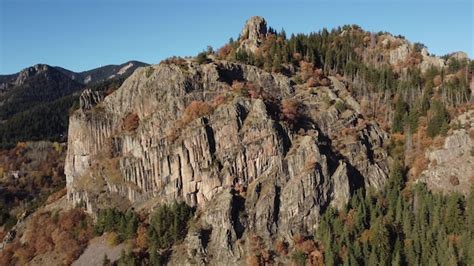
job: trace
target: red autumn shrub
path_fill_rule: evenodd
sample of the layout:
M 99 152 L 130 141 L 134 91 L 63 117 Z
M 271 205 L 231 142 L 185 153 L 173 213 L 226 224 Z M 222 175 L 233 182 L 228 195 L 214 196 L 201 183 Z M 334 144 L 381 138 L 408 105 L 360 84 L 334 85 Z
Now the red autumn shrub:
M 139 124 L 139 120 L 140 122 L 138 115 L 134 113 L 130 113 L 125 117 L 123 121 L 122 128 L 126 131 L 131 132 L 135 131 L 138 128 Z
M 318 82 L 316 78 L 312 77 L 310 77 L 306 82 L 306 86 L 309 87 L 314 87 L 318 85 Z
M 211 114 L 214 110 L 215 106 L 206 102 L 200 101 L 192 101 L 186 108 L 183 113 L 181 119 L 177 121 L 175 125 L 167 130 L 167 136 L 168 140 L 173 141 L 177 139 L 182 129 L 188 125 L 189 123 L 198 118 L 204 116 Z
M 218 49 L 217 53 L 217 57 L 220 59 L 226 59 L 228 55 L 232 52 L 233 49 L 231 45 L 229 44 L 227 44 L 222 47 Z
M 183 115 L 182 120 L 183 124 L 185 125 L 199 117 L 205 116 L 211 114 L 214 109 L 212 105 L 206 102 L 200 101 L 192 101 L 186 108 Z
M 290 123 L 291 125 L 295 125 L 297 123 L 300 116 L 300 104 L 296 100 L 290 99 L 286 99 L 281 102 L 281 108 L 282 118 L 286 121 Z
M 311 63 L 306 62 L 304 61 L 300 61 L 300 75 L 302 80 L 305 81 L 306 81 L 313 76 L 314 69 L 314 65 Z
M 277 241 L 275 245 L 275 248 L 278 253 L 285 256 L 288 255 L 288 243 L 284 242 L 286 241 Z

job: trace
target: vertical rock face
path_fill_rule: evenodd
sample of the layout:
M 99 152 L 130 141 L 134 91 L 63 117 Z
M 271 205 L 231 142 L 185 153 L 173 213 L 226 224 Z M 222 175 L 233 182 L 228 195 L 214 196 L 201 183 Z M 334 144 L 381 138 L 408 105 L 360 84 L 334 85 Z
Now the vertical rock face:
M 405 43 L 404 43 L 398 47 L 390 52 L 390 54 L 389 61 L 391 65 L 393 65 L 397 63 L 405 61 L 408 57 L 410 52 L 410 48 L 409 44 Z
M 266 22 L 264 18 L 257 16 L 255 16 L 248 19 L 242 31 L 240 36 L 241 44 L 241 48 L 249 50 L 255 52 L 261 43 L 263 38 L 267 35 L 267 26 Z
M 349 183 L 348 170 L 346 164 L 342 160 L 338 167 L 331 177 L 333 181 L 333 200 L 331 203 L 335 208 L 342 209 L 346 205 L 348 200 L 350 196 L 350 190 Z
M 237 240 L 256 233 L 269 243 L 277 237 L 290 239 L 292 235 L 313 233 L 317 228 L 320 214 L 330 205 L 340 208 L 346 203 L 354 189 L 364 186 L 382 187 L 387 177 L 387 156 L 382 148 L 387 136 L 374 122 L 358 126 L 359 105 L 349 94 L 344 84 L 333 78 L 330 86 L 321 88 L 316 94 L 305 91 L 296 91 L 289 79 L 283 75 L 269 73 L 255 67 L 221 61 L 200 65 L 188 61 L 185 65 L 164 64 L 138 69 L 117 91 L 106 97 L 86 90 L 81 97 L 81 108 L 70 117 L 68 148 L 65 170 L 67 178 L 68 198 L 75 204 L 83 204 L 92 214 L 97 209 L 114 204 L 139 207 L 151 207 L 157 203 L 178 200 L 196 207 L 201 214 L 197 222 L 200 226 L 188 233 L 188 253 L 173 259 L 185 259 L 193 253 L 203 261 L 228 261 L 238 263 L 244 251 Z M 271 103 L 238 95 L 229 88 L 233 80 L 251 82 L 278 100 L 292 97 L 305 106 L 304 116 L 305 126 L 298 133 L 277 117 Z M 205 101 L 211 103 L 216 96 L 227 100 L 215 105 L 212 113 L 198 117 L 186 124 L 180 123 L 186 107 L 192 101 Z M 324 101 L 329 95 L 349 107 L 342 113 L 333 106 L 327 107 Z M 125 119 L 131 114 L 138 117 L 137 125 L 125 131 Z M 176 129 L 176 125 L 181 125 L 175 138 L 170 138 L 170 129 Z M 350 135 L 339 134 L 345 127 L 355 132 Z

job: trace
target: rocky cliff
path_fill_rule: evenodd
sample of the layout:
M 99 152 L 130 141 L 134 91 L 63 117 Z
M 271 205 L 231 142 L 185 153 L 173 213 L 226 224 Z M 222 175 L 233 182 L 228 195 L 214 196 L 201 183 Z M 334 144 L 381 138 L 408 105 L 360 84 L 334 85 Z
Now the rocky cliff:
M 474 111 L 472 109 L 460 115 L 452 122 L 460 128 L 455 130 L 445 138 L 442 148 L 431 148 L 426 151 L 426 157 L 429 161 L 429 166 L 422 174 L 419 181 L 426 183 L 429 188 L 436 191 L 440 191 L 444 193 L 457 192 L 468 194 L 471 186 L 474 181 L 474 149 L 473 142 L 474 132 L 473 128 L 474 124 Z
M 382 148 L 387 137 L 377 124 L 371 122 L 363 123 L 357 102 L 350 96 L 344 84 L 334 78 L 329 86 L 310 91 L 300 89 L 288 78 L 280 74 L 267 73 L 255 67 L 222 61 L 202 65 L 188 61 L 178 64 L 162 64 L 139 69 L 114 93 L 106 97 L 87 91 L 81 96 L 81 108 L 70 117 L 68 150 L 65 169 L 69 200 L 75 204 L 84 204 L 90 212 L 111 204 L 111 198 L 117 203 L 139 208 L 166 201 L 182 200 L 202 212 L 200 223 L 211 232 L 210 243 L 215 243 L 214 259 L 232 258 L 237 261 L 240 253 L 233 245 L 248 232 L 257 232 L 268 241 L 280 235 L 287 238 L 296 233 L 315 231 L 321 211 L 330 205 L 340 207 L 347 202 L 352 191 L 361 186 L 380 188 L 387 178 L 387 155 Z M 300 103 L 305 117 L 303 125 L 297 130 L 277 116 L 274 105 L 283 99 L 292 99 Z M 194 119 L 180 128 L 175 127 L 185 114 L 185 109 L 192 101 L 216 102 L 216 99 L 225 99 L 213 105 L 212 112 Z M 263 99 L 247 97 L 233 91 L 229 85 L 236 80 L 261 88 L 264 93 L 273 97 L 271 102 Z M 131 129 L 125 129 L 124 123 L 131 114 L 138 117 L 137 125 Z M 340 101 L 348 107 L 339 111 L 334 104 Z M 190 232 L 190 238 L 206 231 Z M 351 134 L 340 133 L 344 129 L 351 129 Z M 222 250 L 221 243 L 228 243 Z
M 241 43 L 240 48 L 253 52 L 255 52 L 262 42 L 267 33 L 267 26 L 266 22 L 264 18 L 257 16 L 255 16 L 248 19 L 245 24 L 243 29 L 240 35 L 240 41 Z
M 345 84 L 335 77 L 329 77 L 326 85 L 308 89 L 282 74 L 270 73 L 254 66 L 217 60 L 201 64 L 189 59 L 171 61 L 138 69 L 118 90 L 107 96 L 87 90 L 81 96 L 80 108 L 70 117 L 68 147 L 65 169 L 69 201 L 73 204 L 80 204 L 93 214 L 99 209 L 113 205 L 141 209 L 151 209 L 162 202 L 183 201 L 197 209 L 195 224 L 189 231 L 183 248 L 171 257 L 173 263 L 198 263 L 226 261 L 232 264 L 241 262 L 249 247 L 245 239 L 257 235 L 269 246 L 277 239 L 291 240 L 295 234 L 312 234 L 316 230 L 321 213 L 329 206 L 342 208 L 356 188 L 362 187 L 380 189 L 387 179 L 388 159 L 385 149 L 387 134 L 374 122 L 365 119 L 361 113 L 359 103 L 352 97 Z M 265 21 L 255 18 L 248 21 L 242 37 L 258 46 L 258 34 L 266 31 Z

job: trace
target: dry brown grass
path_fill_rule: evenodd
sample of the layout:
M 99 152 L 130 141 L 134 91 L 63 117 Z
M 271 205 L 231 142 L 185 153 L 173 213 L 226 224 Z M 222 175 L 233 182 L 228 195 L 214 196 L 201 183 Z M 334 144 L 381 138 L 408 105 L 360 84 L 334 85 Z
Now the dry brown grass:
M 245 185 L 241 184 L 236 184 L 234 187 L 234 188 L 239 194 L 241 196 L 244 198 L 246 197 L 247 189 L 247 187 Z
M 226 95 L 218 94 L 220 95 L 217 95 L 213 98 L 212 103 L 213 106 L 217 107 L 221 105 L 226 103 L 229 99 Z
M 365 243 L 369 241 L 370 241 L 372 235 L 372 231 L 371 233 L 370 229 L 365 229 L 362 233 L 359 239 L 361 241 L 359 242 Z
M 54 193 L 49 196 L 46 202 L 46 204 L 49 204 L 54 202 L 66 195 L 67 191 L 67 190 L 64 186 L 64 188 Z
M 413 163 L 411 165 L 411 174 L 414 176 L 412 177 L 417 177 L 427 168 L 429 164 L 429 160 L 423 155 L 425 154 L 419 154 L 415 152 L 414 154 L 413 152 L 414 159 Z
M 309 254 L 315 250 L 316 250 L 316 246 L 313 240 L 308 240 L 310 239 L 303 241 L 297 248 L 307 254 Z
M 255 234 L 252 234 L 250 237 L 250 244 L 252 251 L 256 253 L 259 252 L 265 248 L 265 246 L 262 238 L 259 236 Z
M 192 121 L 199 117 L 205 116 L 210 114 L 213 112 L 214 108 L 212 105 L 206 102 L 200 101 L 192 101 L 186 108 L 184 112 L 183 116 L 181 120 L 181 123 L 185 125 L 189 124 Z

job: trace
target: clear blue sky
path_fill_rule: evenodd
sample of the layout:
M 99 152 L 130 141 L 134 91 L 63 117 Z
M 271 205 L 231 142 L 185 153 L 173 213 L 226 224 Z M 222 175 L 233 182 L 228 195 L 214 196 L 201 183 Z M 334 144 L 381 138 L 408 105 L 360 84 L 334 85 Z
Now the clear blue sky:
M 278 30 L 284 28 L 288 34 L 292 33 L 318 31 L 324 27 L 331 28 L 346 24 L 357 24 L 370 31 L 382 30 L 406 36 L 410 41 L 426 43 L 430 52 L 440 55 L 453 51 L 466 51 L 472 59 L 474 54 L 473 41 L 473 0 L 395 0 L 311 1 L 299 1 L 219 0 L 209 1 L 109 0 L 0 0 L 0 74 L 14 73 L 28 66 L 39 63 L 61 66 L 74 71 L 81 71 L 109 64 L 118 64 L 132 59 L 152 63 L 157 63 L 164 58 L 174 55 L 186 56 L 196 54 L 207 46 L 220 47 L 231 37 L 237 37 L 246 19 L 254 14 L 265 17 L 269 25 Z

